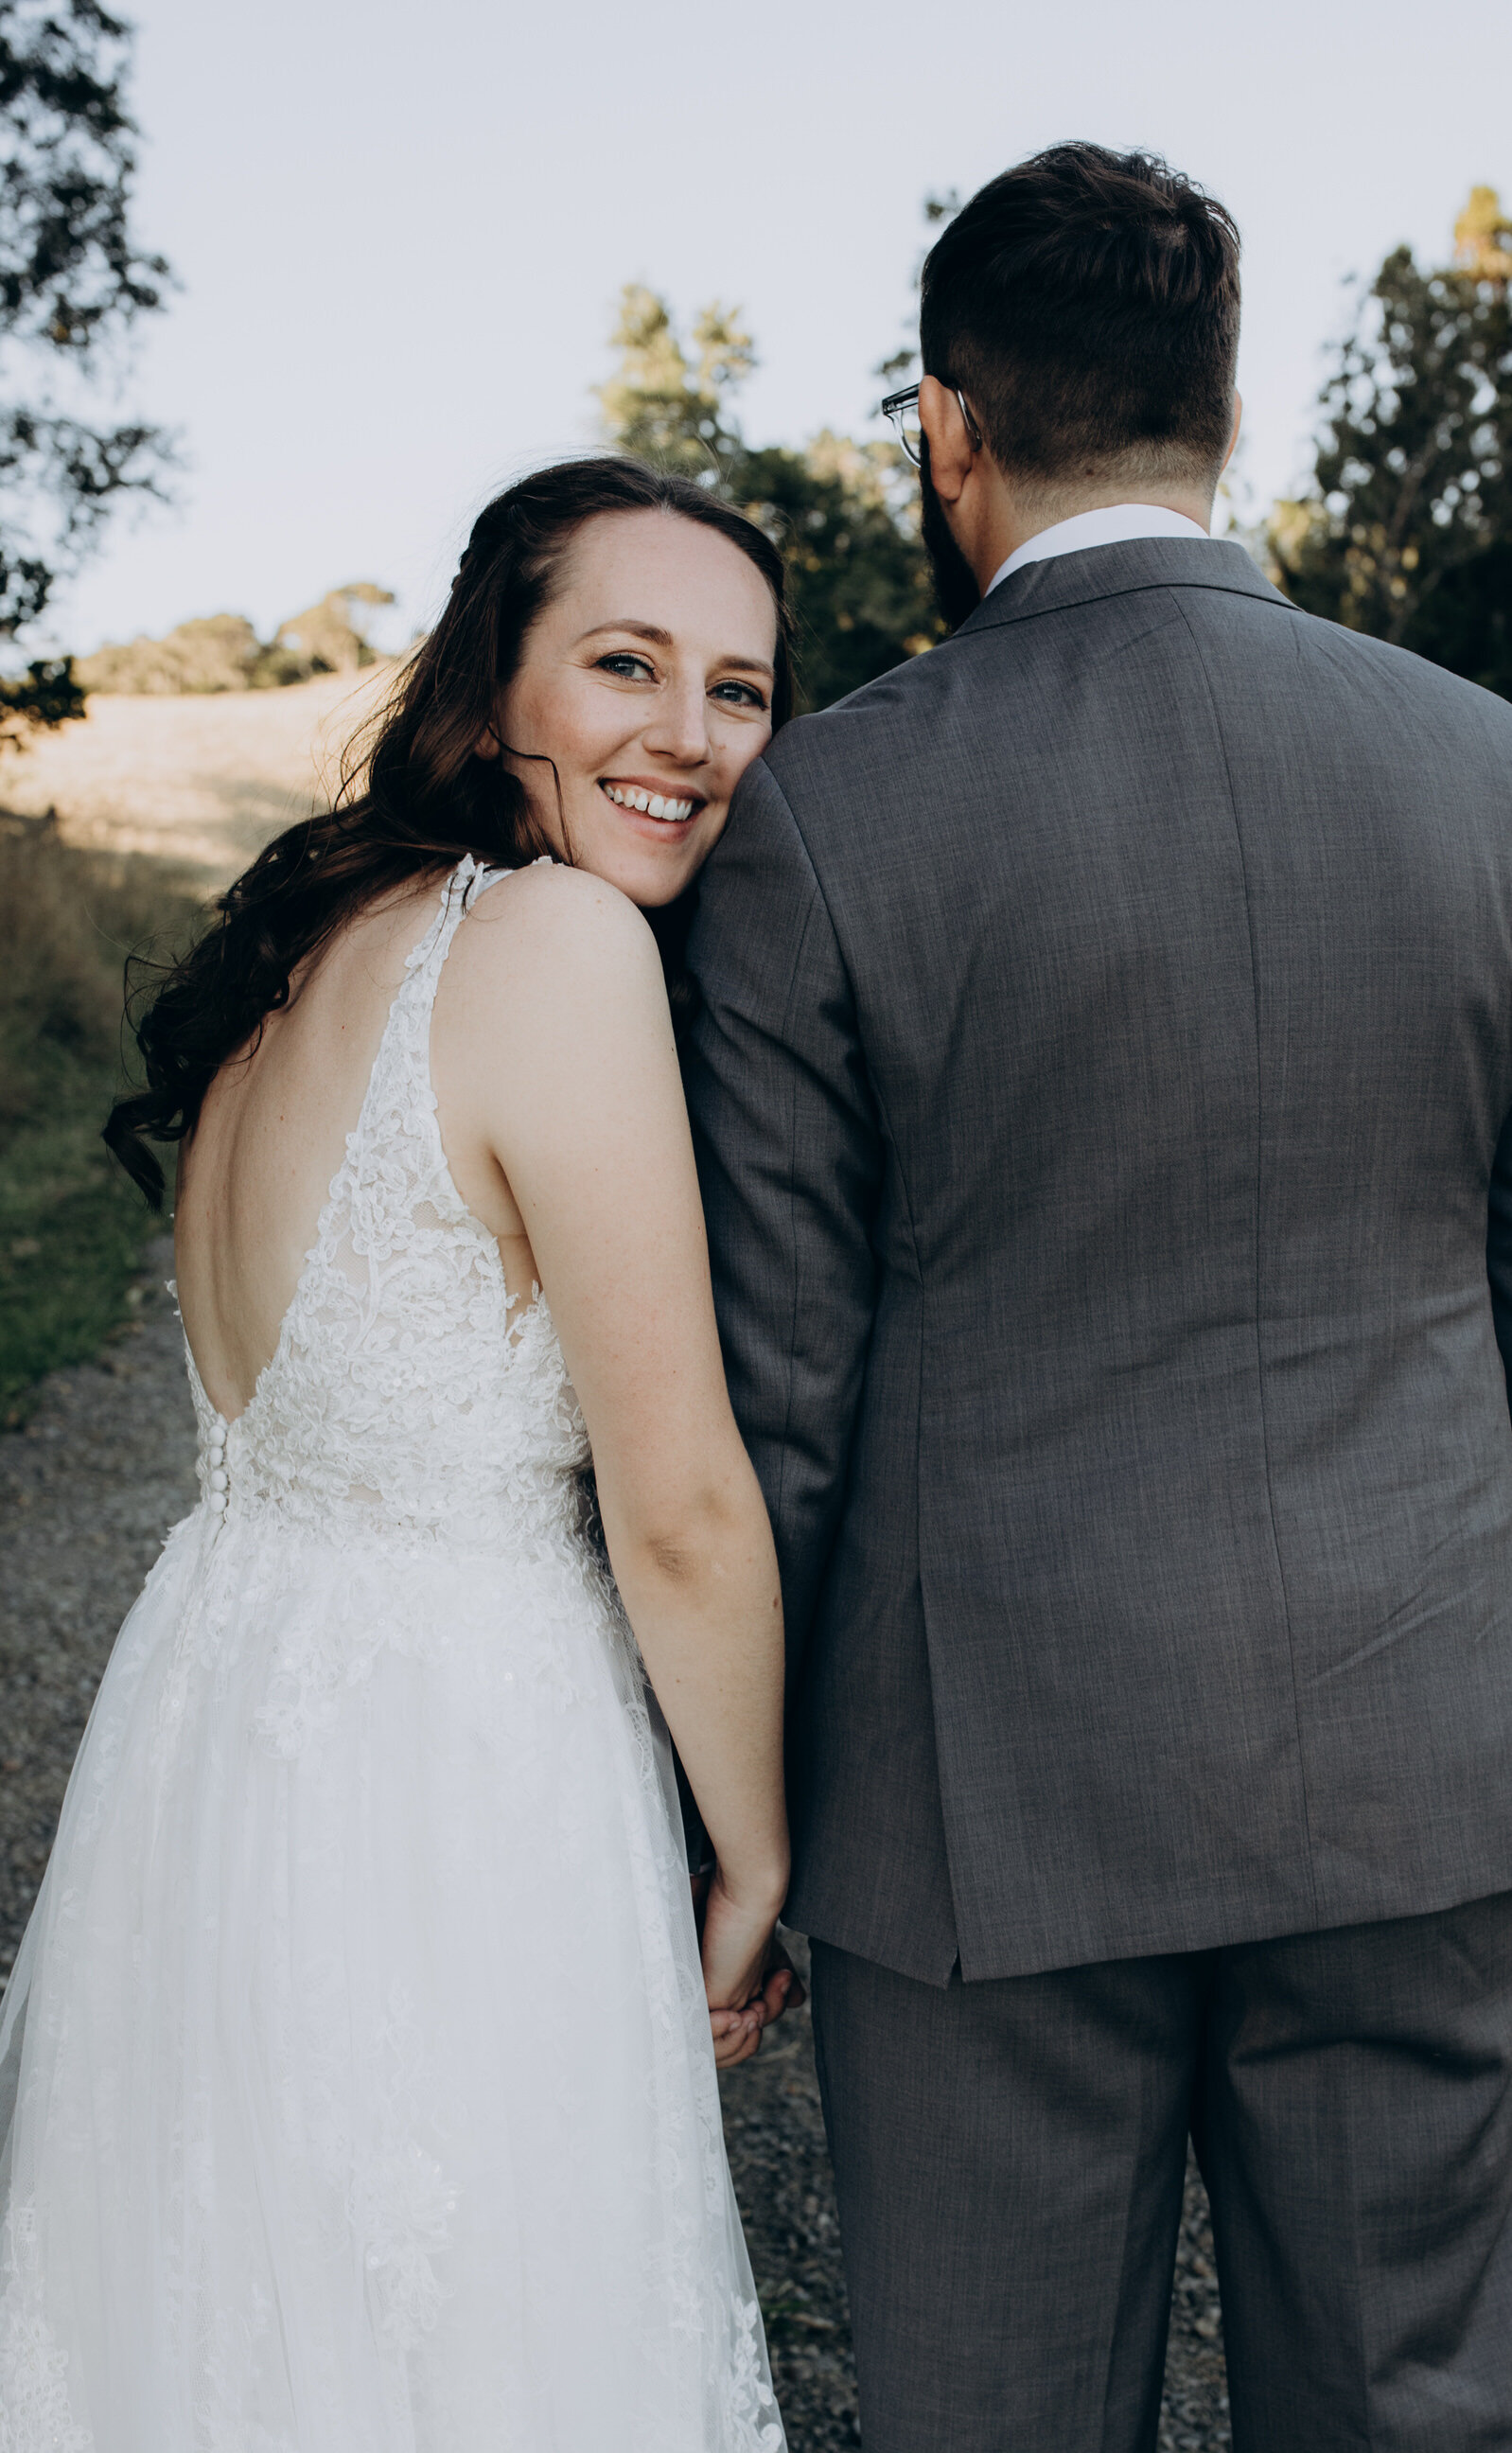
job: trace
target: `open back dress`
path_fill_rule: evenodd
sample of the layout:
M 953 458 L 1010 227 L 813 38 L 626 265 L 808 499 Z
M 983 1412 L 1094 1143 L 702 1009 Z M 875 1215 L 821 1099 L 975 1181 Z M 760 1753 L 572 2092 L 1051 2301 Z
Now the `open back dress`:
M 582 1522 L 587 1434 L 544 1296 L 510 1303 L 495 1240 L 460 1199 L 443 1150 L 429 1069 L 430 1017 L 441 967 L 465 910 L 500 878 L 465 860 L 449 878 L 389 1012 L 368 1089 L 271 1359 L 234 1423 L 215 1412 L 189 1357 L 201 1502 L 170 1536 L 116 1643 L 71 1779 L 50 1864 L 0 2015 L 0 2453 L 782 2453 L 758 2306 L 731 2190 L 669 1753 L 618 1597 Z

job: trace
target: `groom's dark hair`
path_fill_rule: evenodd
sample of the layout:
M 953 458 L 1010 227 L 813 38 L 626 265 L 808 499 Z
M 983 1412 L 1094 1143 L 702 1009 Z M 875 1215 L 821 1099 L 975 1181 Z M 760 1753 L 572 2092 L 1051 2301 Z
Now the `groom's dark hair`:
M 992 179 L 950 222 L 925 261 L 922 279 L 921 339 L 924 370 L 965 393 L 994 459 L 1006 474 L 1048 483 L 1103 478 L 1116 470 L 1149 478 L 1216 478 L 1230 442 L 1240 317 L 1239 232 L 1224 208 L 1156 157 L 1071 142 L 1049 150 Z

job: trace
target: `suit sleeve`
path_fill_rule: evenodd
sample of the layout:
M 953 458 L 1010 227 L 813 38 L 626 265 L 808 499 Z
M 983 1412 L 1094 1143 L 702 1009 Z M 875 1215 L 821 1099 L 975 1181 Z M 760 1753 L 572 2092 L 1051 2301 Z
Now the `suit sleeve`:
M 842 1508 L 848 1446 L 862 1386 L 878 1284 L 871 1236 L 883 1169 L 883 1146 L 857 1031 L 851 987 L 818 879 L 789 806 L 772 772 L 759 761 L 738 788 L 726 835 L 704 871 L 687 956 L 703 1000 L 686 1052 L 686 1081 L 708 1228 L 716 1305 L 731 1399 L 772 1518 L 782 1575 L 791 1692 Z
M 1512 1398 L 1512 1117 L 1508 1118 L 1502 1132 L 1494 1163 L 1490 1187 L 1487 1246 L 1487 1267 L 1495 1328 Z

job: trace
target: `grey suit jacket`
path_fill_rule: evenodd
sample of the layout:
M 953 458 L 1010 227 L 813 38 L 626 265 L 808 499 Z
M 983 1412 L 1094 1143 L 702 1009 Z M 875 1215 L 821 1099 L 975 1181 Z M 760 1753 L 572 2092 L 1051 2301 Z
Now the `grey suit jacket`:
M 1512 1346 L 1512 707 L 1405 654 L 1298 613 L 1232 545 L 1145 539 L 1028 566 L 998 588 L 950 642 L 783 734 L 746 780 L 702 886 L 690 957 L 706 1001 L 686 1066 L 730 1388 L 777 1528 L 792 1660 L 793 1924 L 912 1976 L 978 1979 L 1423 1912 L 1512 1886 L 1512 1429 L 1502 1349 Z

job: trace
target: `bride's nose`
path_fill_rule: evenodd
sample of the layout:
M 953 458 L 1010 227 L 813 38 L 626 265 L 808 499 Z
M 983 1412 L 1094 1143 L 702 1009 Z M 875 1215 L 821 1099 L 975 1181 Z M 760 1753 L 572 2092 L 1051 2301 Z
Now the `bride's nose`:
M 644 737 L 647 752 L 688 766 L 702 764 L 709 755 L 706 697 L 701 682 L 691 681 L 669 688 L 659 704 Z

